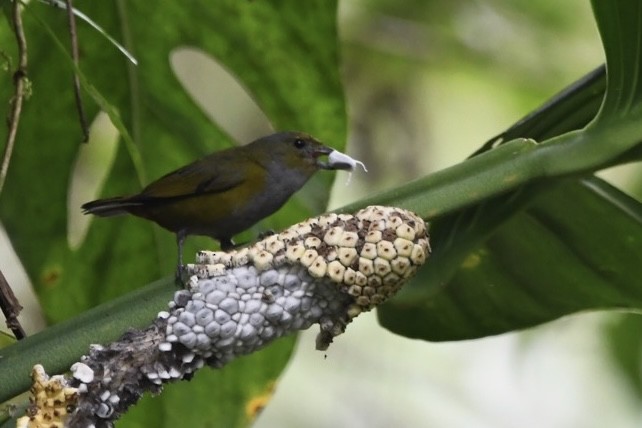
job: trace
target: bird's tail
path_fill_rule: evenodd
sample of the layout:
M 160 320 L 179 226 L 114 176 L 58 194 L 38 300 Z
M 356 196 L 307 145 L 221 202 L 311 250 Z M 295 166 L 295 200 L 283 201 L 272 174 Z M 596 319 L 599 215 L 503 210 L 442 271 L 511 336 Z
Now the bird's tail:
M 113 216 L 128 213 L 134 208 L 143 205 L 140 201 L 135 200 L 130 197 L 114 197 L 112 198 L 102 199 L 89 202 L 82 205 L 83 214 L 92 214 L 103 217 Z

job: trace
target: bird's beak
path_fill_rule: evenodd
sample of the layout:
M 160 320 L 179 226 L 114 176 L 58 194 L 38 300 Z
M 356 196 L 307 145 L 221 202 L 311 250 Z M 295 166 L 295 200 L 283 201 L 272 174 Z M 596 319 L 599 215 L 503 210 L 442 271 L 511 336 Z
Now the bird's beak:
M 329 165 L 323 158 L 331 153 L 331 152 L 335 150 L 325 146 L 320 145 L 319 147 L 315 148 L 313 154 L 317 166 L 322 169 L 333 169 Z
M 315 155 L 317 158 L 316 163 L 320 168 L 328 170 L 347 170 L 352 171 L 356 162 L 354 159 L 338 151 L 324 146 L 315 151 Z M 318 158 L 324 155 L 328 155 L 327 162 L 322 161 Z

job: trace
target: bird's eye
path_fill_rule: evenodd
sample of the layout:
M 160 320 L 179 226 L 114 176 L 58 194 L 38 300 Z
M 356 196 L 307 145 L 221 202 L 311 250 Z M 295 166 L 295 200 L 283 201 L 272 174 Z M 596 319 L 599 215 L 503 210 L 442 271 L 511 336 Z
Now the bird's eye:
M 302 139 L 298 138 L 294 140 L 294 146 L 299 149 L 304 147 L 305 145 L 305 141 Z

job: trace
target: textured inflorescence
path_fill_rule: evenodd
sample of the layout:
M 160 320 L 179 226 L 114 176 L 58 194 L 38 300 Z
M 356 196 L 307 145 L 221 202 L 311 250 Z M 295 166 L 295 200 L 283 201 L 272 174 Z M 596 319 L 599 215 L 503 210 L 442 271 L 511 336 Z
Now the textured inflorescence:
M 417 215 L 399 208 L 371 206 L 354 214 L 328 214 L 299 223 L 279 234 L 270 236 L 249 247 L 229 252 L 199 252 L 196 263 L 187 267 L 190 278 L 185 290 L 177 291 L 167 310 L 160 312 L 157 319 L 145 330 L 128 332 L 118 341 L 106 346 L 93 345 L 88 355 L 72 367 L 72 376 L 65 386 L 70 398 L 68 404 L 75 409 L 70 416 L 62 415 L 67 426 L 109 426 L 147 390 L 157 394 L 165 382 L 186 378 L 203 366 L 221 367 L 237 357 L 257 350 L 281 336 L 319 324 L 316 348 L 324 350 L 355 316 L 374 307 L 392 296 L 426 259 L 430 251 L 425 224 Z M 38 371 L 38 381 L 33 385 L 45 385 L 42 371 Z M 36 406 L 30 421 L 34 421 L 40 406 Z
M 30 416 L 21 418 L 17 424 L 17 428 L 32 426 L 38 427 L 63 428 L 65 419 L 69 416 L 69 403 L 75 402 L 78 392 L 77 388 L 69 386 L 68 379 L 61 375 L 49 377 L 41 365 L 35 365 L 32 371 L 32 378 L 33 382 L 30 390 L 31 394 L 30 400 L 32 407 Z

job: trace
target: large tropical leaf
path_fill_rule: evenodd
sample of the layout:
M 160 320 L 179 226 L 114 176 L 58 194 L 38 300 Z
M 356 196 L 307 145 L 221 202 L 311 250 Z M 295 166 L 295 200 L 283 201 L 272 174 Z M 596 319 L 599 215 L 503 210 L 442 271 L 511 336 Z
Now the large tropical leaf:
M 197 49 L 221 63 L 245 87 L 277 129 L 302 129 L 339 149 L 344 146 L 346 123 L 343 95 L 339 76 L 335 1 L 315 1 L 249 2 L 239 1 L 171 3 L 78 0 L 73 5 L 87 14 L 136 56 L 139 66 L 134 66 L 98 32 L 78 22 L 85 104 L 90 119 L 98 113 L 98 103 L 123 125 L 134 140 L 120 146 L 101 194 L 108 195 L 136 192 L 146 182 L 207 153 L 236 143 L 211 121 L 180 84 L 170 65 L 170 54 L 181 46 Z M 94 221 L 79 248 L 71 249 L 68 242 L 67 205 L 72 166 L 77 156 L 81 139 L 71 87 L 72 68 L 68 53 L 59 48 L 69 45 L 65 11 L 32 1 L 23 12 L 29 46 L 29 78 L 33 89 L 23 113 L 19 137 L 4 191 L 0 197 L 0 218 L 35 287 L 48 319 L 55 323 L 175 271 L 176 249 L 173 236 L 148 223 L 130 218 Z M 167 413 L 160 409 L 182 401 L 194 407 L 195 420 L 185 424 L 205 426 L 215 420 L 226 426 L 242 425 L 255 415 L 245 415 L 245 402 L 266 394 L 287 361 L 295 340 L 289 338 L 260 354 L 220 371 L 204 371 L 188 384 L 170 388 L 165 396 L 143 404 L 129 418 L 150 427 L 149 418 Z M 325 209 L 332 175 L 322 174 L 262 227 L 278 228 Z M 48 343 L 56 356 L 51 362 L 54 372 L 65 367 L 57 357 L 68 357 L 66 349 L 77 357 L 91 344 L 123 332 L 123 325 L 106 323 L 92 332 L 86 330 L 81 341 L 57 348 L 58 341 Z M 42 348 L 29 348 L 28 354 L 22 354 L 23 362 L 49 361 Z M 138 309 L 151 320 L 156 314 L 145 305 L 129 302 L 129 307 Z M 2 30 L 0 45 L 10 47 L 15 44 L 11 32 Z M 185 254 L 195 250 L 197 241 L 201 248 L 214 245 L 212 241 L 194 239 Z M 0 99 L 8 100 L 13 89 L 11 84 L 0 85 Z M 155 420 L 153 426 L 176 426 L 170 419 Z M 0 372 L 7 374 L 7 359 L 2 359 Z M 154 297 L 170 295 L 169 285 Z M 127 316 L 122 324 L 137 325 L 135 320 Z M 0 382 L 0 390 L 11 388 L 8 383 Z M 211 389 L 216 395 L 195 392 Z M 2 104 L 2 117 L 6 116 L 6 103 Z
M 413 284 L 378 314 L 385 326 L 404 335 L 432 340 L 454 340 L 474 338 L 524 328 L 582 310 L 614 308 L 642 308 L 642 290 L 639 286 L 639 251 L 642 244 L 642 208 L 639 203 L 597 178 L 593 178 L 563 184 L 541 191 L 529 207 L 506 222 L 490 237 L 469 250 L 451 279 L 446 283 L 438 284 L 431 269 L 423 269 Z
M 607 94 L 633 94 L 630 98 L 609 100 L 590 126 L 583 128 L 597 113 L 601 96 L 599 72 L 554 103 L 506 133 L 501 144 L 490 143 L 482 153 L 456 166 L 344 208 L 348 210 L 371 203 L 392 204 L 415 210 L 427 219 L 434 220 L 433 241 L 434 255 L 414 283 L 409 285 L 380 315 L 387 326 L 402 334 L 435 340 L 448 340 L 482 336 L 532 325 L 583 309 L 595 308 L 638 307 L 642 298 L 635 285 L 639 270 L 632 260 L 640 249 L 640 204 L 590 174 L 597 169 L 612 164 L 639 147 L 642 131 L 640 127 L 639 66 L 617 55 L 631 55 L 639 59 L 641 27 L 628 17 L 640 17 L 642 7 L 635 0 L 617 0 L 596 5 L 595 10 L 607 53 Z M 114 308 L 114 312 L 126 318 L 129 307 L 141 297 L 134 297 L 132 301 Z M 555 109 L 564 104 L 568 115 Z M 71 338 L 83 329 L 68 332 Z M 539 121 L 545 122 L 543 126 L 533 126 Z
M 539 180 L 451 215 L 437 217 L 432 225 L 434 254 L 430 265 L 395 299 L 378 311 L 381 324 L 400 334 L 432 340 L 453 340 L 479 337 L 531 326 L 581 310 L 640 306 L 636 278 L 640 274 L 635 257 L 605 257 L 611 254 L 622 254 L 623 249 L 637 255 L 642 245 L 640 230 L 640 203 L 596 178 L 575 180 L 560 178 Z M 638 2 L 618 1 L 607 7 L 601 2 L 595 9 L 605 45 L 609 70 L 608 89 L 604 104 L 605 68 L 598 68 L 480 149 L 478 155 L 512 139 L 526 137 L 542 141 L 541 146 L 559 154 L 548 157 L 542 165 L 543 176 L 572 173 L 573 164 L 579 173 L 589 164 L 598 165 L 619 157 L 642 139 L 639 96 L 622 97 L 617 94 L 635 94 L 639 89 L 640 66 L 629 58 L 639 58 L 639 45 L 628 41 L 640 40 L 642 28 L 635 20 L 619 20 L 621 16 L 639 16 L 641 12 Z M 610 132 L 629 142 L 628 146 L 618 149 L 611 142 Z M 597 115 L 601 104 L 600 114 L 584 132 L 571 133 L 584 127 Z M 553 138 L 562 135 L 559 142 Z

